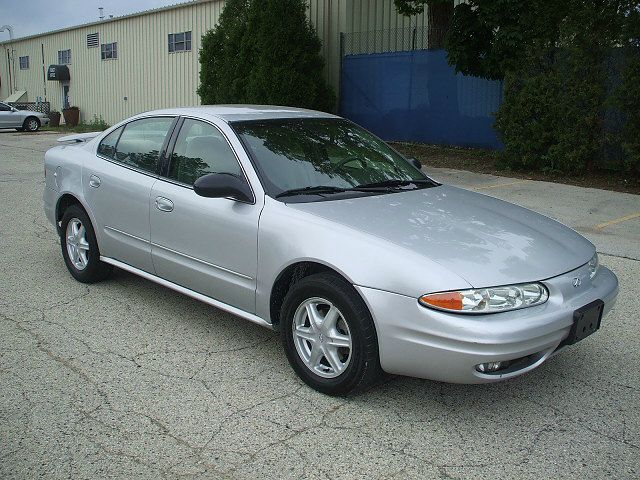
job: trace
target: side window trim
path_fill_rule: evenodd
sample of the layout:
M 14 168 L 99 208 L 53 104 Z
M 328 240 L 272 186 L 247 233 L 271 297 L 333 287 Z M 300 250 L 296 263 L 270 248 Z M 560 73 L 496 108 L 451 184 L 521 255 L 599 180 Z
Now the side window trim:
M 214 123 L 208 120 L 202 118 L 186 115 L 188 116 L 180 116 L 179 125 L 175 126 L 169 147 L 166 153 L 166 163 L 162 172 L 159 177 L 159 179 L 179 186 L 193 190 L 193 186 L 172 179 L 168 177 L 168 173 L 170 170 L 170 166 L 178 136 L 185 120 L 189 119 L 202 122 L 211 126 L 217 130 L 222 136 L 233 154 L 243 174 L 245 180 L 251 189 L 253 200 L 251 204 L 255 205 L 257 199 L 255 192 L 243 165 L 236 150 L 231 143 L 227 135 Z
M 121 137 L 125 129 L 126 125 L 126 124 L 119 127 L 120 131 L 114 145 L 114 156 L 113 160 L 116 161 L 115 156 L 115 152 L 117 151 L 117 147 Z
M 110 158 L 100 154 L 98 150 L 104 139 L 116 130 L 121 129 L 120 133 L 114 146 L 114 150 L 117 151 L 117 147 L 124 132 L 127 126 L 136 121 L 157 118 L 174 118 L 173 122 L 166 134 L 162 149 L 166 148 L 170 139 L 175 131 L 175 127 L 177 122 L 180 117 L 176 115 L 154 115 L 152 116 L 136 118 L 129 121 L 118 126 L 108 134 L 104 136 L 96 148 L 95 153 L 97 157 L 116 164 L 123 167 L 155 178 L 158 178 L 161 165 L 163 161 L 162 156 L 163 156 L 162 151 L 160 152 L 156 166 L 156 172 L 151 172 L 136 167 L 117 160 L 116 158 Z
M 164 152 L 164 157 L 161 159 L 159 171 L 158 173 L 160 177 L 168 178 L 169 169 L 171 160 L 177 139 L 182 128 L 185 118 L 179 115 L 174 122 L 172 132 L 168 139 L 166 144 L 166 148 Z

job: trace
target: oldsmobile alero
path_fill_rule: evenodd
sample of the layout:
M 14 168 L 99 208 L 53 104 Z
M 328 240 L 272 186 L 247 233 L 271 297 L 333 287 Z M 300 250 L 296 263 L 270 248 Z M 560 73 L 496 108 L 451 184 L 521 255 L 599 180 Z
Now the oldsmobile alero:
M 209 106 L 152 111 L 129 118 L 104 132 L 66 137 L 45 155 L 44 209 L 48 218 L 58 229 L 65 265 L 76 280 L 89 283 L 105 279 L 116 266 L 281 333 L 283 347 L 293 369 L 311 388 L 339 396 L 372 384 L 382 371 L 449 382 L 478 383 L 507 379 L 532 370 L 563 349 L 596 331 L 617 297 L 618 280 L 610 270 L 599 265 L 595 247 L 575 231 L 547 217 L 492 197 L 437 183 L 422 172 L 418 162 L 403 157 L 378 138 L 352 122 L 330 114 L 292 108 L 257 106 Z

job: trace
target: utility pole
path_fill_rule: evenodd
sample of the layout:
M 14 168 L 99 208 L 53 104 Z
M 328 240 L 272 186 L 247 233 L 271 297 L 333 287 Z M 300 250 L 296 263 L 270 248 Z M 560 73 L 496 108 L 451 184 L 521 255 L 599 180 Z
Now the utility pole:
M 13 44 L 11 44 L 11 64 L 9 65 L 10 71 L 10 80 L 13 75 L 13 91 L 17 90 L 16 78 L 15 71 L 15 52 L 13 48 Z M 7 30 L 9 33 L 10 41 L 14 40 L 13 39 L 13 27 L 10 25 L 5 25 L 0 28 L 0 32 Z

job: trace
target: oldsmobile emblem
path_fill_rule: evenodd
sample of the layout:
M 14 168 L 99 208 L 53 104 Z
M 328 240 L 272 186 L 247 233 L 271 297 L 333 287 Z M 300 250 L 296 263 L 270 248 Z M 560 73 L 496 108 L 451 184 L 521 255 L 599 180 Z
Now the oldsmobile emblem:
M 576 288 L 580 286 L 581 284 L 581 279 L 579 277 L 575 277 L 573 280 L 573 286 Z

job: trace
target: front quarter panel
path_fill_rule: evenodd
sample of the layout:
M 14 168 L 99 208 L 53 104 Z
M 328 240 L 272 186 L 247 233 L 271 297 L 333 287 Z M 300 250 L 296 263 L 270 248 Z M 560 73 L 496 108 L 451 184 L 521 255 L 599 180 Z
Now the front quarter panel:
M 266 196 L 264 209 L 260 219 L 258 250 L 257 314 L 264 319 L 270 319 L 270 298 L 272 287 L 281 272 L 294 263 L 308 261 L 323 264 L 337 271 L 352 284 L 401 294 L 417 298 L 426 292 L 447 289 L 463 289 L 471 287 L 465 280 L 437 264 L 414 252 L 376 237 L 314 215 L 291 208 L 285 204 Z

